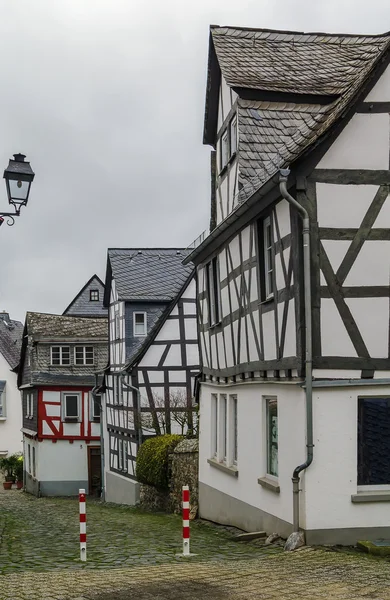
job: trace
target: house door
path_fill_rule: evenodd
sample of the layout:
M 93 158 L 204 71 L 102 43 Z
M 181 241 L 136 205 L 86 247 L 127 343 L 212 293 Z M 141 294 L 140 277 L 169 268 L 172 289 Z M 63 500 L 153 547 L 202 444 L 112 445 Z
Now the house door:
M 89 495 L 94 496 L 100 496 L 101 490 L 101 451 L 100 447 L 92 447 L 88 447 L 88 468 L 89 490 Z

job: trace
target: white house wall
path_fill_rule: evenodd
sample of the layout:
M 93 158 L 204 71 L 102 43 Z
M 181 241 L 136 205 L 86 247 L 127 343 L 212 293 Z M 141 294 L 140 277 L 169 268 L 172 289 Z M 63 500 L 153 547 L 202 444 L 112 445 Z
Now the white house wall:
M 388 66 L 383 74 L 379 80 L 375 85 L 366 98 L 366 102 L 390 102 L 390 66 Z
M 125 303 L 119 301 L 116 289 L 115 280 L 113 279 L 111 283 L 111 288 L 109 312 L 109 329 L 110 351 L 110 365 L 113 370 L 119 370 L 125 362 Z M 119 315 L 119 338 L 116 334 L 116 330 L 115 323 L 116 315 Z
M 23 446 L 22 444 L 23 436 L 21 432 L 22 422 L 22 402 L 20 393 L 17 387 L 17 377 L 15 373 L 11 372 L 10 366 L 1 353 L 0 356 L 0 380 L 6 381 L 4 392 L 5 410 L 5 416 L 0 416 L 0 455 L 11 454 L 22 451 Z

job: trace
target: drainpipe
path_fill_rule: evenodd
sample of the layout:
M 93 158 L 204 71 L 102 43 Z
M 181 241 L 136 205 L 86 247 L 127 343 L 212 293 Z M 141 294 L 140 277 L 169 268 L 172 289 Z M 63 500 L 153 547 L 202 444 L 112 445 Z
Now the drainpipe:
M 310 277 L 311 273 L 310 264 L 310 223 L 308 213 L 304 207 L 300 204 L 288 193 L 286 185 L 290 171 L 289 169 L 281 169 L 279 183 L 280 191 L 283 197 L 295 208 L 302 218 L 303 224 L 303 247 L 304 269 L 304 301 L 305 323 L 305 347 L 306 351 L 305 364 L 306 419 L 306 442 L 307 452 L 306 461 L 302 464 L 297 466 L 294 470 L 292 478 L 293 486 L 293 532 L 299 532 L 299 491 L 300 473 L 310 466 L 313 460 L 313 421 L 312 398 L 312 326 L 311 303 L 311 284 Z

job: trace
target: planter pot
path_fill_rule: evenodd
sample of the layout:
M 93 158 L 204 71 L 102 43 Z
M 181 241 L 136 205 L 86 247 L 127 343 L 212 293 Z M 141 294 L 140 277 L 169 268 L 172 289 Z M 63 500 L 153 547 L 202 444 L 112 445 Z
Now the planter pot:
M 8 482 L 15 483 L 16 479 L 14 476 L 6 476 L 5 478 L 5 482 Z
M 19 490 L 23 488 L 23 481 L 17 481 L 16 484 L 17 489 Z
M 5 490 L 10 490 L 12 487 L 12 481 L 5 481 L 4 483 L 3 481 L 3 486 Z

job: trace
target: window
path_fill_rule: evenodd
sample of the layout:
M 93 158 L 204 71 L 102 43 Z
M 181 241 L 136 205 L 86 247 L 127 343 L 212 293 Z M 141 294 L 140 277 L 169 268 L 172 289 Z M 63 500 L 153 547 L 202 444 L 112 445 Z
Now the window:
M 31 448 L 30 444 L 27 444 L 28 452 L 28 473 L 32 474 L 31 473 Z
M 32 474 L 35 479 L 36 476 L 36 465 L 35 452 L 35 448 L 33 445 L 32 450 Z
M 94 348 L 85 346 L 75 346 L 75 365 L 94 365 Z
M 26 393 L 26 418 L 28 419 L 32 419 L 34 415 L 34 397 L 33 393 Z
M 119 312 L 115 312 L 114 323 L 114 327 L 115 331 L 114 332 L 115 338 L 116 340 L 120 339 L 120 321 Z
M 122 381 L 120 376 L 113 376 L 114 396 L 114 404 L 119 405 L 123 405 L 123 398 Z
M 51 365 L 70 365 L 70 350 L 69 346 L 51 346 Z
M 90 290 L 90 301 L 99 301 L 99 290 Z
M 72 393 L 62 393 L 62 416 L 63 420 L 68 421 L 79 422 L 81 419 L 81 397 L 80 393 Z
M 134 312 L 133 315 L 133 328 L 134 336 L 146 336 L 147 332 L 147 317 L 145 312 Z
M 228 131 L 225 131 L 221 138 L 221 171 L 225 168 L 229 160 L 229 144 Z
M 5 382 L 0 382 L 0 418 L 5 418 L 6 416 L 6 411 L 5 392 Z
M 123 472 L 128 472 L 128 444 L 127 440 L 122 439 L 118 439 L 118 470 L 125 471 Z
M 220 322 L 220 290 L 219 271 L 218 258 L 214 257 L 206 266 L 206 280 L 208 300 L 209 318 L 209 325 L 212 326 Z
M 238 408 L 236 395 L 216 394 L 211 394 L 211 458 L 228 466 L 236 466 L 238 454 L 238 427 L 237 412 Z
M 237 150 L 237 117 L 234 117 L 231 122 L 230 125 L 230 153 L 232 157 L 236 152 Z
M 101 413 L 101 396 L 99 395 L 90 394 L 90 420 L 93 421 L 100 421 Z
M 267 447 L 266 451 L 267 459 L 267 474 L 278 478 L 278 423 L 277 400 L 273 398 L 271 399 L 266 399 L 266 439 Z
M 274 294 L 274 249 L 271 217 L 268 217 L 263 220 L 259 221 L 259 246 L 260 262 L 261 284 L 261 300 L 264 301 L 273 298 Z
M 390 485 L 390 398 L 358 398 L 358 475 L 357 482 L 359 486 L 367 485 L 371 486 Z

